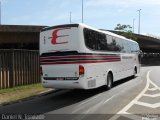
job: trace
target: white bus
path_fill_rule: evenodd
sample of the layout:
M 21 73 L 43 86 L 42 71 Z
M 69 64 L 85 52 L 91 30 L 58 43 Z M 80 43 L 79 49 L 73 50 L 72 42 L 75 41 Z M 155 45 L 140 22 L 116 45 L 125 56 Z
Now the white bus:
M 130 40 L 126 38 L 107 31 L 98 30 L 83 24 L 68 24 L 66 25 L 61 25 L 50 27 L 45 28 L 41 30 L 40 37 L 40 60 L 42 85 L 47 88 L 72 89 L 91 89 L 106 85 L 105 86 L 109 89 L 112 87 L 113 82 L 130 76 L 134 76 L 140 71 L 139 54 L 139 46 L 137 42 Z

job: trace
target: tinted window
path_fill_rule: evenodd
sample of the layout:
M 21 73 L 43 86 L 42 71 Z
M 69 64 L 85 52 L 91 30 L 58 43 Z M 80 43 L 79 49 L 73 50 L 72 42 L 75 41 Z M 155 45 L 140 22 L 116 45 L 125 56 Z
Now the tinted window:
M 94 49 L 95 51 L 96 47 L 96 42 L 94 38 L 95 37 L 94 34 L 95 36 L 95 31 L 92 31 L 88 29 L 84 29 L 84 34 L 85 42 L 88 48 L 89 46 L 90 49 Z
M 102 33 L 92 30 L 85 28 L 84 29 L 84 35 L 86 46 L 90 48 L 91 49 L 95 50 L 110 51 L 115 51 L 119 52 L 124 50 L 124 48 L 121 40 L 111 36 L 107 35 L 103 33 Z
M 127 41 L 129 49 L 129 52 L 132 52 L 134 49 L 134 43 L 130 41 Z
M 96 31 L 88 29 L 85 28 L 84 30 L 84 34 L 85 42 L 88 48 L 89 46 L 90 49 L 97 50 L 101 50 L 105 49 L 106 43 L 106 38 L 105 34 L 100 33 Z
M 140 49 L 138 44 L 136 42 L 135 45 L 137 47 L 135 47 L 138 52 Z
M 130 48 L 131 46 L 131 52 L 138 52 L 139 51 L 139 47 L 137 43 L 131 42 Z
M 97 31 L 97 35 L 95 39 L 96 39 L 97 43 L 97 50 L 107 50 L 107 42 L 106 35 L 101 33 L 98 33 Z
M 128 52 L 127 53 L 131 52 L 130 46 L 128 41 L 124 40 L 123 43 L 124 48 L 124 52 Z
M 112 38 L 114 43 L 115 43 L 114 46 L 114 51 L 121 51 L 119 52 L 123 51 L 124 47 L 123 48 L 123 44 L 121 40 L 117 38 Z
M 118 52 L 122 51 L 123 48 L 122 41 L 114 37 L 112 37 L 108 35 L 106 38 L 107 38 L 107 50 L 110 51 L 120 51 Z

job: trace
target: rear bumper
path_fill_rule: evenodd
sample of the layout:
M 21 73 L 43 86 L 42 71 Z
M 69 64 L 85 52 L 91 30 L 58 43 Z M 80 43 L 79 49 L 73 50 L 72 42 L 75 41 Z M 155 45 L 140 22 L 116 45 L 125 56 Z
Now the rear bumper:
M 81 82 L 84 80 L 81 78 L 77 80 L 44 80 L 42 77 L 42 86 L 46 88 L 50 88 L 65 89 L 88 89 L 85 82 Z

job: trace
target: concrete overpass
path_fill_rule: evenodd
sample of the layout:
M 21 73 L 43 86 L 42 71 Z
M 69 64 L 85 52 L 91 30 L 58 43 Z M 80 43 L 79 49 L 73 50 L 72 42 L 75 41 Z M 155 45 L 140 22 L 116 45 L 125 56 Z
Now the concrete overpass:
M 47 26 L 36 26 L 18 25 L 0 25 L 0 49 L 11 49 L 9 48 L 18 49 L 38 49 L 39 43 L 39 33 L 42 28 Z M 148 53 L 160 53 L 160 39 L 143 35 L 135 34 L 136 38 L 137 36 L 137 41 L 139 44 L 142 51 Z
M 137 41 L 139 44 L 142 51 L 148 53 L 158 53 L 156 52 L 160 53 L 160 39 L 159 39 L 152 37 L 143 35 L 135 34 L 136 38 L 137 36 Z
M 0 49 L 12 49 L 10 48 L 17 49 L 38 49 L 39 33 L 42 28 L 46 26 L 36 26 L 20 25 L 0 25 Z

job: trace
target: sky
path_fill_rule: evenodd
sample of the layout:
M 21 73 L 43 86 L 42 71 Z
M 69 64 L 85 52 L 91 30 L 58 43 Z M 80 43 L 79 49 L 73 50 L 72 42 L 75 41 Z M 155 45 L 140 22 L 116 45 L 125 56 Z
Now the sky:
M 134 26 L 134 32 L 136 33 L 138 32 L 139 14 L 138 9 L 141 9 L 141 31 L 140 29 L 141 34 L 150 34 L 160 36 L 160 0 L 84 0 L 84 24 L 94 27 L 98 29 L 103 29 L 112 30 L 119 24 L 125 24 L 133 26 L 133 19 L 135 19 Z M 72 14 L 72 23 L 82 23 L 82 0 L 1 0 L 1 23 L 9 25 L 39 25 L 52 26 L 62 24 L 70 24 L 70 11 Z

